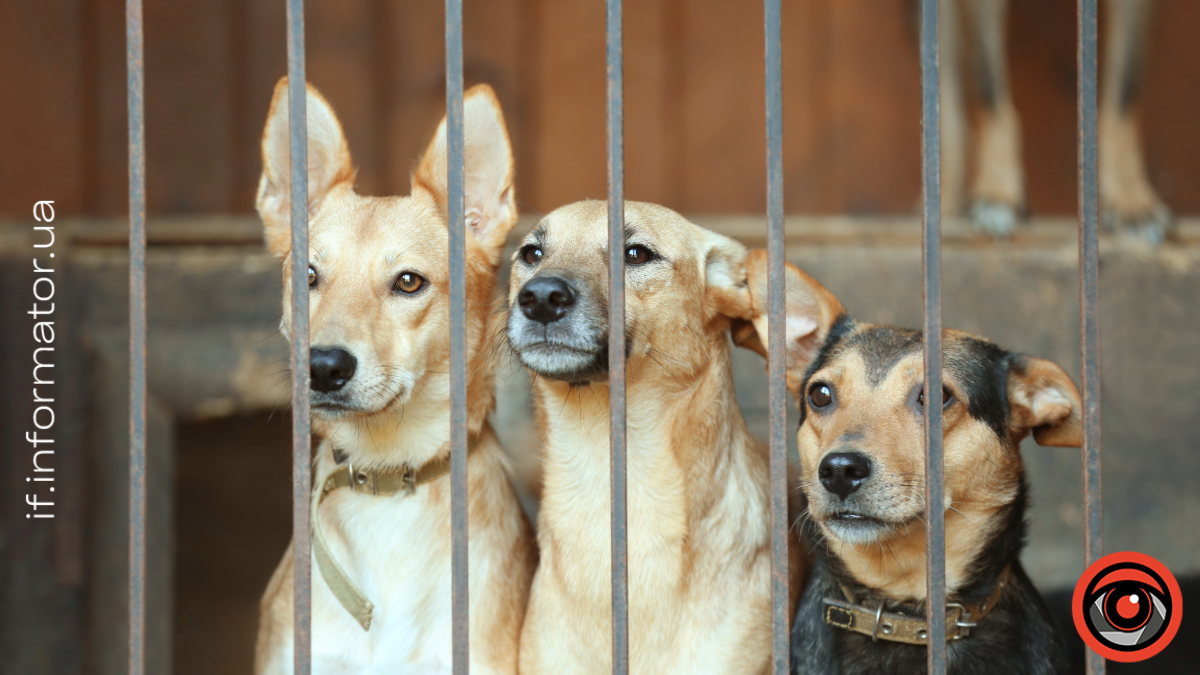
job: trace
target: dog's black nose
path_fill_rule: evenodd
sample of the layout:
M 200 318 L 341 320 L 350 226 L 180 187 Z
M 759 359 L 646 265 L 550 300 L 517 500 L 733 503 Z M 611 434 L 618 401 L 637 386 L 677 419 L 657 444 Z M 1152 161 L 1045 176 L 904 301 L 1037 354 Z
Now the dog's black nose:
M 870 459 L 866 455 L 856 452 L 840 452 L 827 454 L 821 462 L 818 469 L 819 479 L 826 489 L 844 499 L 854 492 L 858 490 L 871 474 L 872 466 Z
M 338 391 L 344 387 L 354 375 L 357 363 L 356 358 L 346 350 L 338 348 L 328 349 L 322 349 L 312 348 L 310 354 L 310 364 L 311 386 L 313 390 L 326 393 Z
M 545 324 L 555 322 L 567 314 L 575 301 L 575 295 L 570 285 L 562 277 L 548 276 L 538 276 L 528 281 L 520 291 L 517 300 L 523 312 L 529 319 Z

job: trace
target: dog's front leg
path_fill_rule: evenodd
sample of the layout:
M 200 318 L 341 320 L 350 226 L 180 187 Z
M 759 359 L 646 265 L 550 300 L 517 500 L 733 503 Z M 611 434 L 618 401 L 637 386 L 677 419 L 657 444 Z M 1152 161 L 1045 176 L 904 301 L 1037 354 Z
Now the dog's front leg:
M 974 90 L 980 102 L 980 114 L 974 140 L 975 167 L 971 190 L 971 216 L 977 228 L 996 237 L 1010 235 L 1025 205 L 1024 178 L 1022 165 L 1020 120 L 1012 100 L 1009 82 L 1005 44 L 1007 0 L 966 0 L 967 21 L 971 38 Z
M 1137 109 L 1142 86 L 1151 8 L 1150 0 L 1107 0 L 1106 50 L 1099 115 L 1099 188 L 1105 224 L 1115 229 L 1123 227 L 1152 245 L 1161 244 L 1172 221 L 1171 213 L 1152 187 L 1146 169 L 1138 125 Z

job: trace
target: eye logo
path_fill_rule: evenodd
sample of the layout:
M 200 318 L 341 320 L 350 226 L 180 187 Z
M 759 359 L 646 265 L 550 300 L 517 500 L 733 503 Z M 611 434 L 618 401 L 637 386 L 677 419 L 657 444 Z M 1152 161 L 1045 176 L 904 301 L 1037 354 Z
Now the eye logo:
M 1182 598 L 1178 583 L 1166 567 L 1150 556 L 1132 552 L 1123 552 L 1105 556 L 1089 567 L 1075 587 L 1072 608 L 1075 626 L 1080 635 L 1092 650 L 1110 660 L 1122 662 L 1142 661 L 1159 653 L 1176 635 L 1182 616 Z

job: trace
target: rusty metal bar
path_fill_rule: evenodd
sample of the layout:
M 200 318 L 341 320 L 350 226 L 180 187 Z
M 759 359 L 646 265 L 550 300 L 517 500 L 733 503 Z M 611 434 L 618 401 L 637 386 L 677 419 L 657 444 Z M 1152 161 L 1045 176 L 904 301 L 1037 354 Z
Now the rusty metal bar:
M 291 175 L 290 187 L 291 229 L 290 276 L 291 347 L 293 438 L 292 458 L 293 462 L 294 647 L 294 675 L 309 675 L 311 671 L 311 546 L 310 503 L 312 488 L 311 461 L 309 295 L 307 279 L 309 245 L 308 240 L 308 196 L 306 98 L 306 77 L 303 0 L 287 0 L 288 102 Z
M 625 352 L 624 219 L 623 49 L 622 0 L 606 0 L 606 38 L 609 256 L 610 286 L 609 367 L 610 442 L 612 619 L 613 675 L 627 675 L 629 671 L 628 644 L 627 491 Z
M 1097 58 L 1098 48 L 1096 0 L 1079 0 L 1077 11 L 1078 27 L 1078 59 L 1077 100 L 1078 112 L 1080 312 L 1081 346 L 1081 368 L 1083 395 L 1083 429 L 1082 446 L 1085 568 L 1103 556 L 1102 506 L 1100 346 L 1098 304 L 1098 273 L 1099 259 L 1098 236 L 1099 205 L 1098 196 Z M 1106 663 L 1102 657 L 1085 647 L 1088 675 L 1103 675 Z
M 947 644 L 939 627 L 944 626 L 946 613 L 943 449 L 942 400 L 942 350 L 940 217 L 941 213 L 940 175 L 939 44 L 939 0 L 921 0 L 920 23 L 920 47 L 922 122 L 923 249 L 922 253 L 924 280 L 924 432 L 926 441 L 925 472 L 927 587 L 927 616 L 929 629 L 927 671 L 931 675 L 944 675 L 947 667 L 946 656 Z
M 126 0 L 128 150 L 129 158 L 129 286 L 130 374 L 129 559 L 129 614 L 128 618 L 129 661 L 128 672 L 132 675 L 143 675 L 145 671 L 145 590 L 146 568 L 145 540 L 146 504 L 146 299 L 145 266 L 146 237 L 145 228 L 144 69 L 143 9 L 141 0 Z
M 462 0 L 446 0 L 445 12 L 448 171 L 449 277 L 450 303 L 450 365 L 451 527 L 452 549 L 451 563 L 452 637 L 452 672 L 456 675 L 466 675 L 469 671 L 469 625 L 467 459 L 467 385 L 465 359 L 465 262 L 464 141 L 462 15 Z
M 784 245 L 783 160 L 781 5 L 781 0 L 764 0 L 766 129 L 767 142 L 768 288 L 768 391 L 770 518 L 772 541 L 772 662 L 774 675 L 787 675 L 789 671 L 788 562 L 787 421 Z

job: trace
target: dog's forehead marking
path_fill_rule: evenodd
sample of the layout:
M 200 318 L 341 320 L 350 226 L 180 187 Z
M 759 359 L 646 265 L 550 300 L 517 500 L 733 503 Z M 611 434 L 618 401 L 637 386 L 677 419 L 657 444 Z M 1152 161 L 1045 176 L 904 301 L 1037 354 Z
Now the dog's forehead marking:
M 907 357 L 920 352 L 922 345 L 922 334 L 918 331 L 887 326 L 868 326 L 848 336 L 843 343 L 842 350 L 856 353 L 864 360 L 867 383 L 876 388 L 887 379 L 893 368 Z
M 1002 440 L 1007 439 L 1009 411 L 1007 391 L 1007 377 L 1010 354 L 987 340 L 956 331 L 946 331 L 943 342 L 944 382 L 953 385 L 971 417 L 985 424 Z M 861 325 L 836 339 L 836 344 L 831 344 L 820 365 L 822 370 L 835 366 L 845 366 L 852 355 L 861 359 L 867 384 L 874 390 L 886 382 L 893 380 L 889 376 L 899 364 L 904 364 L 899 374 L 902 381 L 920 382 L 923 377 L 923 336 L 921 331 L 879 325 Z M 839 379 L 845 376 L 841 371 L 830 370 L 831 376 Z

